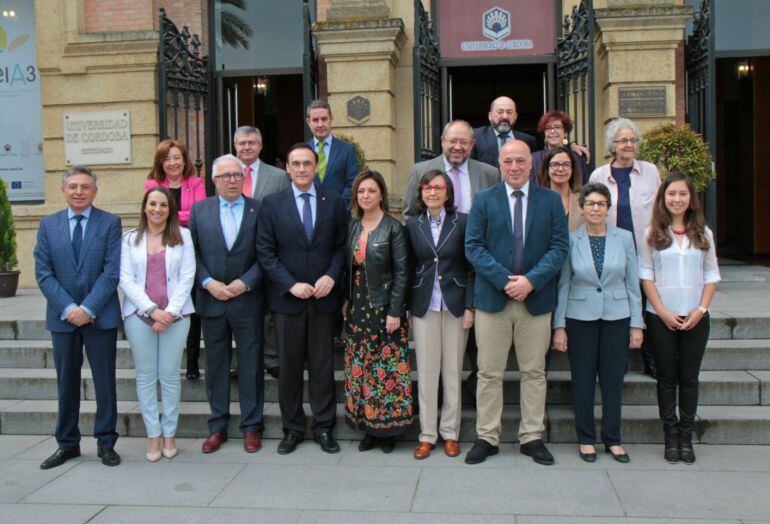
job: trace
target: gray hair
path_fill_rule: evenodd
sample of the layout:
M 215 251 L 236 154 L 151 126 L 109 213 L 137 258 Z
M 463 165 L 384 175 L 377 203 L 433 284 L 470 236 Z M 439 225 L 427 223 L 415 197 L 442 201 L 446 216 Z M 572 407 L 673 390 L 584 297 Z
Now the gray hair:
M 67 180 L 69 177 L 78 174 L 83 174 L 88 176 L 92 179 L 95 188 L 97 185 L 97 178 L 91 169 L 85 166 L 81 165 L 73 165 L 67 172 L 63 174 L 62 179 L 62 187 L 66 187 Z
M 443 137 L 448 131 L 450 127 L 456 124 L 460 124 L 465 125 L 472 136 L 473 136 L 473 129 L 471 125 L 467 121 L 460 119 L 456 119 L 446 123 L 442 130 L 441 136 Z
M 235 143 L 239 135 L 243 136 L 247 135 L 256 134 L 259 143 L 262 143 L 262 137 L 261 133 L 259 129 L 253 126 L 239 126 L 236 130 L 233 136 L 233 142 Z
M 243 163 L 235 156 L 231 154 L 226 154 L 216 158 L 213 162 L 212 167 L 212 176 L 216 176 L 218 174 L 217 167 L 220 163 L 227 161 L 233 161 L 237 163 L 242 172 L 243 170 Z
M 306 116 L 309 117 L 312 109 L 325 109 L 328 111 L 330 116 L 332 115 L 331 108 L 327 101 L 317 99 L 312 101 L 311 101 L 306 110 Z
M 623 129 L 630 129 L 634 134 L 638 145 L 641 145 L 642 141 L 641 133 L 638 127 L 632 120 L 625 118 L 618 118 L 609 122 L 605 131 L 604 141 L 606 149 L 614 156 L 615 152 L 614 141 L 618 133 Z
M 612 198 L 608 187 L 602 183 L 588 183 L 582 187 L 578 199 L 578 203 L 580 208 L 584 207 L 586 199 L 591 193 L 596 193 L 605 197 L 607 201 L 607 207 L 610 208 L 612 204 Z

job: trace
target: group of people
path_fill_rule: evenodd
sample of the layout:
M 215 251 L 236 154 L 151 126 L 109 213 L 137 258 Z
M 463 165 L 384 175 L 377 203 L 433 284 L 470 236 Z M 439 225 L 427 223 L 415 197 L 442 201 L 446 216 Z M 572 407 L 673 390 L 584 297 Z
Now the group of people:
M 569 352 L 578 452 L 585 461 L 596 461 L 594 390 L 598 374 L 602 395 L 601 442 L 616 461 L 630 461 L 621 439 L 621 407 L 628 348 L 650 347 L 649 369 L 656 374 L 667 461 L 693 463 L 692 432 L 697 403 L 699 369 L 709 332 L 708 311 L 719 277 L 713 237 L 705 222 L 689 177 L 675 172 L 662 182 L 654 165 L 635 159 L 641 136 L 634 122 L 622 118 L 608 124 L 605 140 L 613 159 L 587 177 L 587 149 L 566 141 L 573 124 L 566 113 L 551 110 L 539 121 L 546 148 L 533 153 L 535 138 L 514 130 L 516 105 L 504 96 L 491 103 L 488 126 L 474 129 L 462 119 L 447 123 L 441 135 L 441 155 L 412 167 L 405 193 L 402 223 L 390 214 L 387 183 L 377 171 L 358 171 L 354 146 L 333 137 L 331 108 L 324 100 L 310 103 L 305 117 L 314 139 L 293 145 L 286 154 L 286 173 L 259 160 L 263 138 L 256 127 L 239 127 L 234 136 L 235 153 L 218 157 L 210 168 L 216 194 L 208 198 L 183 144 L 169 139 L 160 143 L 145 187 L 138 227 L 122 233 L 120 218 L 92 206 L 97 193 L 96 176 L 88 167 L 74 166 L 61 179 L 67 208 L 41 220 L 35 252 L 37 282 L 47 300 L 47 326 L 52 334 L 59 392 L 59 410 L 55 433 L 59 449 L 40 465 L 47 470 L 80 455 L 78 421 L 83 347 L 92 369 L 97 400 L 94 434 L 103 464 L 117 466 L 115 367 L 117 329 L 122 323 L 135 360 L 137 393 L 148 438 L 146 460 L 176 457 L 182 359 L 187 348 L 186 378 L 197 380 L 201 330 L 206 349 L 205 386 L 211 413 L 202 452 L 216 452 L 228 438 L 232 353 L 236 353 L 240 424 L 246 453 L 262 448 L 265 371 L 277 379 L 283 434 L 277 453 L 290 454 L 304 441 L 308 425 L 303 401 L 306 368 L 313 440 L 327 453 L 340 452 L 333 434 L 337 405 L 334 372 L 334 337 L 344 340 L 344 407 L 347 423 L 365 433 L 357 449 L 392 452 L 397 438 L 419 418 L 420 431 L 414 459 L 426 459 L 441 438 L 446 456 L 459 456 L 464 356 L 468 355 L 473 371 L 465 383 L 477 405 L 476 438 L 464 461 L 474 465 L 499 452 L 504 376 L 512 344 L 520 373 L 520 451 L 542 465 L 555 463 L 544 443 L 547 357 L 550 348 Z M 418 389 L 413 392 L 409 332 L 413 335 Z

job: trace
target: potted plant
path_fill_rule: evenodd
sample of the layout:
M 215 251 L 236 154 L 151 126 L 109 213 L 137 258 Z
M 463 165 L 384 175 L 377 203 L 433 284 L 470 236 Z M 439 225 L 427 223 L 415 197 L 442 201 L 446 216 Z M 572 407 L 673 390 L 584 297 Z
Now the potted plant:
M 652 129 L 644 134 L 644 139 L 639 149 L 638 157 L 656 165 L 663 180 L 667 177 L 672 170 L 676 169 L 682 171 L 690 176 L 697 191 L 704 191 L 716 175 L 713 168 L 713 161 L 708 147 L 704 142 L 700 134 L 693 131 L 689 125 L 663 124 Z
M 6 183 L 0 178 L 0 297 L 4 298 L 14 296 L 18 287 L 19 275 L 19 271 L 14 270 L 17 266 L 16 247 L 16 237 L 12 209 L 8 197 Z

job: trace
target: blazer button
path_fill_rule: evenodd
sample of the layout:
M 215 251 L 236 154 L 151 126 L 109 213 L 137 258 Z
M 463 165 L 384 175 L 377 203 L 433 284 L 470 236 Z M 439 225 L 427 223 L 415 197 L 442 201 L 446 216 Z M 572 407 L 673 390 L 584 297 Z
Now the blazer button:
M 440 274 L 438 277 L 438 280 L 442 280 L 442 276 Z
M 438 258 L 437 257 L 432 260 L 436 263 L 438 262 Z
M 602 289 L 598 287 L 597 289 L 596 287 L 596 292 L 599 293 L 601 293 Z

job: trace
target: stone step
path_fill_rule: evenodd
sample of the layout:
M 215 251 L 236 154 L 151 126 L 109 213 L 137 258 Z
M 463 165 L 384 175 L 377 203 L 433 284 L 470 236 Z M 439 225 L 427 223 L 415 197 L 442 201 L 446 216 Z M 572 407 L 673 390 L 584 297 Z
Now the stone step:
M 710 339 L 707 348 L 702 367 L 703 371 L 764 370 L 770 370 L 770 339 Z M 0 368 L 54 368 L 53 350 L 51 340 L 43 338 L 38 340 L 0 340 Z M 116 365 L 118 369 L 133 368 L 133 360 L 128 342 L 120 339 L 118 346 Z M 570 369 L 567 354 L 551 350 L 549 370 L 562 371 Z M 639 351 L 629 351 L 629 370 L 636 371 L 643 369 Z M 343 369 L 343 353 L 339 349 L 335 354 L 335 369 Z M 512 352 L 509 359 L 507 370 L 517 370 L 514 352 Z M 201 351 L 200 364 L 202 368 L 205 361 L 205 347 Z M 466 358 L 465 370 L 471 369 Z M 88 367 L 87 359 L 84 359 L 84 366 Z M 183 357 L 183 364 L 187 360 Z
M 765 339 L 770 338 L 770 316 L 733 316 L 715 311 L 711 319 L 711 339 Z M 0 324 L 0 340 L 42 340 L 50 337 L 49 333 L 45 328 L 45 321 L 40 319 L 22 320 L 1 319 Z M 124 334 L 120 329 L 119 338 L 124 340 Z
M 770 406 L 703 406 L 699 410 L 695 433 L 696 441 L 705 444 L 770 444 Z M 52 434 L 56 419 L 56 401 L 0 401 L 0 434 Z M 662 430 L 656 406 L 628 406 L 623 409 L 623 441 L 627 443 L 662 443 Z M 547 411 L 545 440 L 552 442 L 575 442 L 574 418 L 570 406 L 548 406 Z M 199 438 L 207 436 L 208 407 L 204 402 L 183 403 L 180 407 L 180 419 L 177 436 Z M 145 433 L 139 406 L 136 402 L 120 401 L 118 405 L 119 416 L 117 430 L 120 435 L 142 437 Z M 508 405 L 503 409 L 501 441 L 508 443 L 515 441 L 520 416 L 518 405 Z M 264 418 L 265 428 L 264 438 L 280 438 L 282 434 L 278 404 L 270 403 L 265 406 Z M 338 405 L 335 435 L 341 439 L 360 439 L 363 435 L 346 424 L 343 407 Z M 91 435 L 96 406 L 94 401 L 81 402 L 80 428 L 83 435 Z M 463 409 L 460 440 L 467 442 L 475 439 L 475 412 L 470 409 Z M 238 426 L 238 405 L 234 403 L 230 406 L 232 415 L 228 431 L 234 439 L 241 436 Z M 417 439 L 419 429 L 416 423 L 404 434 L 403 439 L 413 441 Z M 597 426 L 600 420 L 601 409 L 597 407 Z M 304 411 L 310 416 L 310 410 L 307 404 Z
M 738 371 L 703 371 L 700 376 L 700 405 L 731 405 L 736 406 L 770 404 L 770 371 L 758 376 L 754 372 Z M 2 368 L 0 372 L 0 399 L 57 400 L 57 385 L 55 369 L 24 369 Z M 656 382 L 649 377 L 637 372 L 629 372 L 625 379 L 623 401 L 625 405 L 653 405 L 657 403 Z M 548 393 L 547 402 L 552 405 L 572 405 L 571 374 L 567 371 L 550 371 L 548 377 Z M 130 369 L 118 369 L 117 374 L 117 400 L 122 401 L 136 401 L 135 372 Z M 198 380 L 182 380 L 181 401 L 206 403 L 205 381 L 203 376 Z M 513 371 L 507 371 L 504 378 L 503 396 L 505 404 L 515 404 L 519 403 L 520 373 Z M 95 389 L 90 370 L 82 370 L 82 400 L 96 400 Z M 265 403 L 278 402 L 278 381 L 265 375 Z M 343 389 L 344 383 L 343 372 L 337 370 L 335 374 L 338 403 L 344 401 Z M 237 380 L 231 380 L 231 399 L 235 402 L 239 398 Z M 417 372 L 412 371 L 413 389 L 416 396 L 419 387 Z M 594 398 L 597 405 L 602 404 L 598 387 Z M 304 389 L 304 398 L 308 398 L 307 380 Z M 471 402 L 466 394 L 465 403 L 470 406 Z

